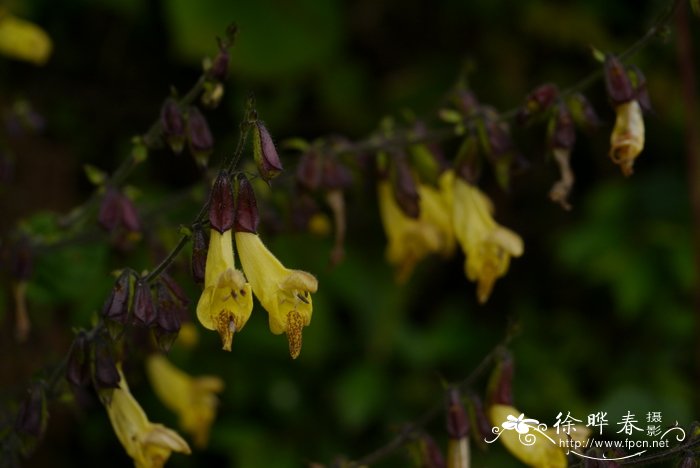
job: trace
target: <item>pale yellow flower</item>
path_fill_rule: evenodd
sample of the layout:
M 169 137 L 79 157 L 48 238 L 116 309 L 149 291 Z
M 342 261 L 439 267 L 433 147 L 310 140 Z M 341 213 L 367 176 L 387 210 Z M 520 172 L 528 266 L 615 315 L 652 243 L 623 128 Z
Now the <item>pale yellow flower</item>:
M 633 172 L 633 167 L 634 161 L 639 155 L 644 148 L 645 130 L 644 123 L 640 106 L 636 99 L 628 102 L 621 104 L 616 107 L 616 119 L 614 128 L 611 137 L 611 143 L 610 156 L 614 163 L 620 166 L 624 175 L 629 177 Z
M 216 394 L 222 392 L 225 384 L 218 376 L 206 376 L 194 377 L 189 375 L 176 367 L 161 354 L 151 354 L 146 361 L 146 369 L 152 388 L 163 404 L 179 416 L 180 425 L 183 430 L 192 435 L 195 445 L 199 447 L 205 447 L 208 441 L 210 428 L 215 418 L 218 402 Z
M 124 376 L 119 369 L 120 378 L 119 387 L 113 390 L 110 402 L 105 404 L 113 428 L 119 440 L 137 468 L 160 468 L 165 464 L 173 451 L 190 455 L 191 451 L 186 441 L 174 431 L 160 424 L 151 423 L 143 410 L 130 392 Z
M 458 177 L 454 177 L 451 194 L 453 211 L 453 219 L 455 235 L 466 256 L 465 263 L 465 272 L 468 279 L 477 282 L 477 296 L 480 303 L 485 303 L 490 295 L 496 280 L 504 275 L 507 271 L 511 256 L 516 257 L 522 255 L 524 249 L 522 239 L 514 232 L 497 224 L 492 216 L 493 207 L 489 199 L 475 186 Z M 449 183 L 449 179 L 445 179 L 445 184 Z
M 497 404 L 489 407 L 489 419 L 494 426 L 502 429 L 499 439 L 510 453 L 528 466 L 539 468 L 566 468 L 568 465 L 564 449 L 560 448 L 556 432 L 550 428 L 545 431 L 546 436 L 532 429 L 525 433 L 521 433 L 516 429 L 507 430 L 500 425 L 507 421 L 509 416 L 516 418 L 523 413 L 511 406 Z M 526 437 L 535 442 L 530 444 Z
M 234 333 L 241 330 L 249 318 L 253 307 L 251 287 L 246 281 L 241 271 L 236 269 L 234 262 L 231 230 L 226 231 L 222 234 L 212 228 L 210 235 L 210 240 L 206 263 L 204 289 L 197 306 L 197 317 L 203 326 L 211 330 L 217 330 L 221 337 L 224 350 L 230 351 Z
M 316 278 L 312 275 L 304 271 L 287 269 L 280 262 L 266 247 L 257 234 L 246 232 L 236 232 L 235 236 L 237 249 L 243 269 L 255 295 L 268 313 L 270 330 L 275 334 L 286 333 L 289 343 L 290 355 L 295 358 L 299 355 L 302 344 L 302 327 L 309 325 L 312 314 L 312 302 L 310 293 L 316 292 L 318 285 Z
M 48 59 L 51 53 L 52 47 L 52 41 L 46 32 L 38 26 L 32 23 L 9 14 L 6 10 L 0 8 L 0 54 L 16 59 L 32 63 L 36 65 L 43 65 Z
M 430 254 L 437 253 L 447 257 L 453 253 L 455 246 L 455 240 L 449 207 L 448 203 L 443 192 L 425 184 L 418 184 L 420 214 L 417 219 L 407 216 L 401 209 L 395 200 L 389 181 L 380 181 L 378 187 L 378 195 L 380 214 L 383 226 L 388 239 L 388 245 L 386 253 L 387 261 L 395 267 L 397 282 L 405 282 L 411 274 L 417 263 Z

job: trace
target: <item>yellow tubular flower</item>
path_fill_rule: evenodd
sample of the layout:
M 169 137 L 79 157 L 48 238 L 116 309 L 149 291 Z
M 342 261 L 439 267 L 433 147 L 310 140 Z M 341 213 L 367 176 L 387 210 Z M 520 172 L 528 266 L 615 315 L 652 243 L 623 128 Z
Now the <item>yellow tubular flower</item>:
M 143 410 L 130 392 L 126 381 L 120 369 L 120 386 L 113 391 L 111 401 L 106 407 L 110 421 L 119 440 L 124 447 L 127 453 L 133 460 L 137 468 L 160 468 L 165 464 L 173 451 L 190 455 L 191 451 L 186 441 L 174 431 L 160 424 L 151 423 Z
M 485 303 L 490 295 L 495 281 L 506 273 L 511 256 L 518 257 L 522 254 L 524 249 L 522 239 L 515 233 L 497 224 L 491 214 L 493 210 L 490 200 L 478 188 L 455 176 L 451 195 L 453 208 L 453 219 L 455 234 L 466 256 L 465 265 L 465 271 L 467 278 L 471 281 L 477 281 L 477 296 L 480 303 Z
M 614 163 L 620 166 L 624 175 L 629 177 L 633 172 L 633 167 L 634 161 L 642 151 L 644 146 L 645 131 L 641 108 L 636 100 L 627 102 L 616 106 L 616 122 L 611 137 L 611 143 L 610 156 Z
M 553 442 L 543 435 L 533 430 L 521 435 L 517 430 L 503 430 L 499 438 L 508 451 L 526 465 L 538 468 L 566 468 L 568 465 L 565 454 L 558 444 Z M 522 413 L 512 406 L 496 404 L 489 408 L 489 417 L 493 426 L 501 428 L 501 424 L 508 420 L 508 416 L 518 417 Z M 523 443 L 524 437 L 534 436 L 534 443 L 530 445 Z M 549 428 L 546 432 L 548 436 L 552 437 L 550 431 L 556 433 Z
M 216 393 L 223 391 L 224 383 L 219 377 L 213 376 L 192 377 L 171 364 L 163 355 L 153 354 L 146 359 L 146 370 L 153 389 L 158 397 L 169 409 L 178 414 L 181 428 L 186 432 L 192 435 L 195 445 L 203 449 L 207 444 L 211 425 L 215 419 L 218 400 Z
M 204 289 L 197 306 L 197 317 L 203 326 L 211 330 L 217 330 L 221 337 L 224 350 L 230 351 L 234 333 L 241 330 L 250 316 L 253 307 L 251 287 L 240 270 L 235 269 L 234 261 L 231 230 L 226 231 L 222 234 L 212 228 L 210 235 L 210 240 L 206 263 Z
M 416 219 L 407 216 L 396 203 L 389 181 L 380 181 L 378 188 L 378 195 L 380 214 L 383 226 L 388 239 L 387 255 L 387 261 L 395 267 L 397 281 L 401 283 L 407 280 L 418 262 L 430 254 L 438 253 L 448 257 L 454 251 L 455 241 L 450 214 L 446 200 L 441 192 L 429 186 L 422 184 L 418 184 L 418 192 L 420 199 L 420 217 Z
M 317 291 L 318 283 L 314 276 L 304 271 L 287 269 L 279 261 L 265 246 L 257 234 L 246 232 L 236 232 L 235 236 L 237 249 L 243 269 L 255 295 L 268 313 L 270 330 L 275 334 L 286 333 L 289 343 L 290 354 L 292 358 L 298 357 L 302 344 L 302 327 L 309 325 L 312 314 L 312 302 L 310 294 Z
M 4 9 L 0 8 L 0 54 L 16 59 L 32 63 L 36 65 L 43 65 L 48 59 L 51 53 L 52 47 L 52 43 L 50 38 L 43 29 L 32 23 L 16 17 L 6 12 Z

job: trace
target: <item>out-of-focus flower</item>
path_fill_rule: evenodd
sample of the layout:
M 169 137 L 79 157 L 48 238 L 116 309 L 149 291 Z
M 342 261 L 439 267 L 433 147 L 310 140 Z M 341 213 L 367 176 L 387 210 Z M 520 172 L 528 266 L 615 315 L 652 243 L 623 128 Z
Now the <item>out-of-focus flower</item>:
M 443 192 L 428 185 L 418 184 L 419 206 L 419 215 L 417 219 L 407 216 L 397 203 L 388 180 L 381 180 L 378 186 L 379 209 L 383 226 L 388 239 L 388 244 L 386 255 L 388 262 L 394 266 L 396 271 L 396 278 L 398 282 L 405 282 L 409 277 L 417 263 L 430 254 L 436 253 L 446 256 L 451 255 L 456 245 L 449 206 Z M 442 177 L 451 177 L 445 173 Z
M 176 367 L 161 354 L 151 354 L 146 361 L 146 368 L 148 376 L 155 393 L 163 404 L 178 415 L 181 428 L 187 433 L 192 435 L 196 446 L 203 447 L 207 446 L 210 428 L 215 418 L 218 401 L 216 394 L 222 392 L 225 384 L 218 376 L 204 376 L 194 377 L 189 375 Z
M 514 232 L 497 224 L 492 216 L 493 209 L 490 200 L 478 188 L 459 177 L 448 176 L 443 181 L 443 185 L 452 185 L 451 198 L 453 221 L 455 235 L 466 256 L 465 265 L 465 272 L 468 279 L 477 282 L 477 296 L 480 303 L 485 303 L 489 297 L 496 280 L 504 275 L 507 271 L 511 256 L 516 257 L 522 255 L 524 249 L 522 239 Z
M 128 385 L 124 376 L 119 369 L 120 382 L 118 387 L 113 391 L 111 401 L 105 404 L 110 421 L 119 440 L 137 468 L 160 468 L 165 464 L 172 452 L 190 454 L 191 450 L 186 441 L 174 431 L 160 424 L 150 422 L 144 411 L 130 392 Z
M 614 128 L 611 137 L 611 143 L 610 156 L 614 163 L 619 165 L 624 175 L 629 177 L 633 172 L 633 168 L 634 162 L 641 152 L 644 146 L 645 132 L 644 123 L 640 106 L 636 100 L 633 100 L 616 106 L 616 119 Z
M 38 26 L 32 23 L 14 16 L 7 12 L 4 8 L 0 8 L 0 54 L 16 59 L 32 63 L 36 65 L 43 65 L 48 59 L 52 50 L 52 41 L 46 32 Z

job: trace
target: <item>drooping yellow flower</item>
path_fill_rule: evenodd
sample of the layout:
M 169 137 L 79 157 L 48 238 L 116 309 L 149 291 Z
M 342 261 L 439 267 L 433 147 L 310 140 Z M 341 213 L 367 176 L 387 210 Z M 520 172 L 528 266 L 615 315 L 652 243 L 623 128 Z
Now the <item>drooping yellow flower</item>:
M 174 431 L 160 424 L 151 423 L 143 410 L 130 392 L 124 376 L 119 369 L 120 378 L 119 387 L 113 390 L 111 400 L 106 406 L 107 412 L 115 433 L 128 454 L 133 460 L 137 468 L 160 468 L 165 464 L 173 451 L 190 455 L 191 451 L 186 441 Z
M 316 292 L 318 285 L 316 278 L 312 275 L 304 271 L 287 269 L 280 262 L 266 247 L 257 234 L 246 232 L 236 232 L 235 236 L 237 249 L 243 269 L 255 295 L 268 313 L 270 330 L 275 334 L 287 333 L 291 358 L 295 358 L 299 355 L 302 344 L 302 329 L 310 323 L 312 312 L 312 302 L 310 293 Z
M 466 256 L 465 265 L 465 272 L 468 279 L 477 282 L 477 296 L 480 303 L 485 303 L 489 297 L 496 279 L 503 276 L 508 268 L 511 256 L 517 257 L 522 255 L 524 249 L 522 240 L 516 233 L 497 224 L 492 216 L 493 207 L 489 199 L 476 187 L 459 177 L 454 177 L 450 196 L 452 200 L 454 229 L 456 237 L 460 244 Z M 447 184 L 451 181 L 447 177 L 443 183 Z
M 633 167 L 634 161 L 639 155 L 643 149 L 644 145 L 645 131 L 642 112 L 639 104 L 635 99 L 616 106 L 616 119 L 614 128 L 611 137 L 611 143 L 610 156 L 613 162 L 621 167 L 622 171 L 625 176 L 630 176 L 633 172 Z
M 549 428 L 542 434 L 530 428 L 537 425 L 528 427 L 528 420 L 518 416 L 523 414 L 511 406 L 497 404 L 489 407 L 489 418 L 492 424 L 502 430 L 499 438 L 508 451 L 526 465 L 538 468 L 566 468 L 568 465 L 564 450 L 560 449 L 557 438 L 552 437 L 552 431 L 556 437 L 556 432 Z M 508 420 L 513 427 L 507 428 L 501 426 L 505 423 L 509 424 Z
M 16 59 L 32 63 L 36 65 L 42 65 L 47 61 L 52 49 L 52 43 L 50 38 L 46 32 L 38 26 L 32 23 L 9 14 L 6 10 L 0 8 L 0 54 Z
M 395 199 L 389 181 L 379 181 L 378 196 L 381 219 L 388 241 L 386 255 L 388 262 L 395 267 L 397 281 L 402 283 L 406 281 L 419 261 L 434 252 L 448 257 L 454 251 L 455 240 L 449 208 L 443 192 L 424 184 L 419 184 L 418 188 L 420 212 L 419 218 L 415 219 L 408 216 L 402 211 Z
M 176 367 L 161 354 L 151 354 L 146 361 L 146 368 L 148 376 L 154 391 L 158 397 L 169 409 L 178 414 L 181 428 L 192 436 L 197 447 L 205 447 L 208 441 L 210 427 L 215 418 L 218 401 L 216 394 L 222 392 L 225 384 L 219 377 L 213 376 L 192 377 Z
M 224 350 L 230 351 L 234 333 L 241 330 L 250 316 L 253 307 L 251 287 L 240 270 L 236 270 L 234 262 L 231 229 L 226 231 L 222 234 L 212 228 L 210 235 L 209 249 L 207 254 L 204 289 L 197 306 L 197 317 L 204 327 L 218 331 L 221 337 Z

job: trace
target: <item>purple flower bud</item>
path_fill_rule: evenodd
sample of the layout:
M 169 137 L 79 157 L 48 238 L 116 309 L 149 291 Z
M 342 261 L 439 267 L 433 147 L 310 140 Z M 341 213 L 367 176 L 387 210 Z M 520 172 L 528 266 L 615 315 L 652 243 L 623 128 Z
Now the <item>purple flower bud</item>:
M 206 120 L 197 107 L 193 106 L 189 108 L 188 117 L 187 133 L 190 151 L 197 161 L 202 166 L 206 166 L 209 154 L 213 151 L 214 140 Z
M 207 235 L 201 226 L 196 226 L 193 230 L 191 267 L 193 280 L 198 284 L 204 283 L 206 265 L 206 261 L 208 249 L 208 240 Z
M 133 308 L 133 314 L 137 325 L 149 326 L 154 323 L 156 316 L 156 311 L 149 284 L 142 279 L 136 281 Z
M 329 156 L 324 158 L 323 164 L 322 181 L 322 187 L 326 190 L 341 190 L 347 188 L 352 182 L 350 171 L 335 158 Z
M 322 160 L 317 150 L 312 149 L 302 155 L 299 162 L 296 173 L 296 177 L 299 185 L 310 191 L 315 191 L 320 185 L 322 178 Z
M 498 159 L 498 157 L 513 150 L 513 145 L 507 124 L 496 120 L 488 120 L 484 122 L 487 138 L 487 143 L 485 146 L 488 157 L 489 156 L 494 160 Z
M 66 373 L 66 379 L 74 386 L 79 387 L 87 384 L 90 378 L 88 354 L 89 348 L 86 336 L 81 332 L 75 339 L 67 362 Z
M 604 64 L 604 75 L 607 94 L 614 105 L 616 106 L 634 99 L 634 90 L 631 82 L 623 64 L 618 58 L 612 55 L 607 55 Z
M 484 439 L 492 436 L 492 426 L 486 414 L 482 399 L 476 394 L 473 393 L 469 395 L 469 407 L 470 426 L 476 429 L 471 431 L 472 439 L 479 445 L 484 446 L 485 444 Z
M 429 434 L 422 432 L 417 438 L 416 442 L 418 453 L 418 466 L 425 468 L 445 468 L 446 464 L 445 459 L 441 450 L 433 438 Z
M 163 273 L 160 275 L 160 279 L 170 292 L 183 308 L 186 308 L 189 304 L 189 298 L 180 286 L 168 273 Z
M 571 149 L 574 145 L 576 140 L 576 136 L 573 119 L 567 107 L 564 103 L 560 103 L 553 118 L 553 126 L 548 144 L 550 148 Z
M 480 109 L 480 104 L 473 92 L 464 89 L 456 91 L 454 100 L 457 108 L 460 113 L 465 116 L 468 117 L 474 116 Z
M 22 435 L 26 435 L 39 439 L 43 434 L 47 424 L 48 416 L 45 392 L 41 384 L 35 383 L 28 389 L 28 393 L 20 405 L 15 422 L 15 430 Z
M 181 301 L 172 292 L 162 279 L 156 285 L 157 317 L 154 332 L 157 341 L 160 348 L 167 352 L 178 335 L 181 325 L 181 318 L 185 313 L 185 307 Z
M 128 320 L 129 308 L 129 301 L 131 286 L 132 270 L 128 269 L 124 269 L 118 278 L 112 290 L 103 307 L 102 312 L 103 317 L 112 321 L 122 324 L 126 324 Z
M 98 340 L 93 347 L 94 356 L 93 383 L 97 390 L 109 389 L 118 387 L 120 379 L 112 353 L 108 345 L 103 340 Z
M 267 182 L 276 177 L 283 169 L 274 143 L 268 131 L 262 122 L 256 121 L 254 125 L 253 141 L 254 157 L 259 172 L 262 178 Z
M 179 154 L 182 150 L 185 140 L 185 134 L 186 126 L 185 121 L 177 101 L 173 98 L 167 98 L 161 109 L 161 122 L 164 137 L 174 153 Z
M 497 363 L 491 375 L 487 391 L 489 406 L 497 404 L 513 406 L 512 384 L 514 373 L 514 363 L 513 358 L 509 351 L 503 349 L 497 359 Z
M 235 225 L 234 230 L 237 232 L 243 232 L 256 233 L 259 222 L 259 215 L 254 192 L 252 186 L 245 177 L 241 177 L 238 181 L 238 192 L 236 202 L 236 208 Z
M 121 213 L 122 217 L 121 221 L 126 230 L 133 232 L 137 232 L 140 231 L 140 223 L 136 208 L 134 204 L 130 198 L 122 194 L 120 200 Z
M 222 234 L 226 231 L 231 229 L 234 223 L 234 202 L 232 189 L 230 179 L 228 175 L 225 171 L 221 171 L 217 177 L 213 185 L 209 201 L 209 219 L 211 227 Z
M 392 183 L 394 195 L 398 205 L 407 216 L 413 218 L 418 218 L 420 214 L 419 196 L 416 184 L 404 154 L 402 153 L 394 153 L 394 164 L 392 174 Z
M 461 400 L 461 395 L 458 388 L 452 388 L 448 391 L 446 403 L 447 409 L 446 408 L 447 415 L 446 426 L 449 437 L 453 439 L 460 439 L 467 436 L 469 432 L 469 423 L 466 412 Z
M 635 97 L 644 112 L 651 112 L 652 110 L 651 102 L 647 88 L 646 78 L 640 69 L 636 66 L 632 66 L 628 72 L 629 77 L 634 89 Z
M 209 74 L 215 79 L 221 81 L 225 80 L 227 75 L 230 57 L 228 49 L 219 40 L 219 50 L 213 61 Z
M 533 116 L 547 110 L 551 106 L 558 95 L 559 91 L 556 85 L 549 83 L 540 86 L 531 92 L 526 98 L 525 104 L 519 109 L 516 118 L 519 124 L 526 124 Z
M 135 206 L 130 199 L 116 188 L 112 186 L 108 186 L 102 200 L 98 215 L 98 222 L 106 231 L 111 232 L 121 225 L 128 230 L 135 232 L 140 230 L 140 224 Z

